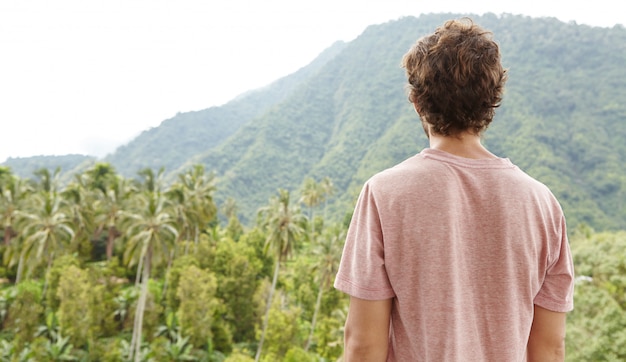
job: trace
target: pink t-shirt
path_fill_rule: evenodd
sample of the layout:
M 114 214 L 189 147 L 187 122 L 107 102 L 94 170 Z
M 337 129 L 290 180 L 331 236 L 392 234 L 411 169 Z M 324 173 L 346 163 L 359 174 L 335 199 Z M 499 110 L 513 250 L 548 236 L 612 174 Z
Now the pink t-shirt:
M 371 178 L 363 188 L 355 209 L 335 283 L 336 288 L 354 297 L 372 300 L 393 299 L 392 305 L 388 361 L 523 361 L 533 317 L 533 304 L 553 311 L 564 312 L 573 309 L 573 265 L 566 234 L 565 220 L 560 205 L 547 187 L 527 175 L 507 159 L 467 159 L 433 149 L 425 149 L 419 154 Z

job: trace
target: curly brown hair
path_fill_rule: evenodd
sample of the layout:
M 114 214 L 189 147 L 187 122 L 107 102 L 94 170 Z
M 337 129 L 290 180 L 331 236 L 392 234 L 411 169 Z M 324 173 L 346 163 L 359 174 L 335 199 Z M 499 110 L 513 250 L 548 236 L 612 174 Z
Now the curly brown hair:
M 452 136 L 467 131 L 479 134 L 486 129 L 494 117 L 495 109 L 500 105 L 508 72 L 502 66 L 498 44 L 492 39 L 492 33 L 476 25 L 469 17 L 457 20 L 451 20 L 436 29 L 433 34 L 420 38 L 412 48 L 403 56 L 402 65 L 406 70 L 408 81 L 407 87 L 409 100 L 415 105 L 421 119 L 429 123 L 433 132 L 446 136 Z

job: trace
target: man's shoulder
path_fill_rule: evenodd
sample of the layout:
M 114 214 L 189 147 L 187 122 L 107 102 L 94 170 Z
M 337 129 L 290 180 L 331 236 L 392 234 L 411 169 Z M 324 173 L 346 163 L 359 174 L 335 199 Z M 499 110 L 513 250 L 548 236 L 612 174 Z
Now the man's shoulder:
M 422 154 L 417 154 L 406 159 L 373 175 L 369 180 L 385 180 L 394 179 L 400 176 L 408 174 L 412 174 L 417 172 L 421 172 L 426 167 L 425 159 L 420 155 Z

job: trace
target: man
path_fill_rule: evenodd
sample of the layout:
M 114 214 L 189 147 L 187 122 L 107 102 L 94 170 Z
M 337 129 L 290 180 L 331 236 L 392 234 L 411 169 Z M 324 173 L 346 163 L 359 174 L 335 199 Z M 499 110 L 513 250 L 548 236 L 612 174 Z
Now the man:
M 418 112 L 431 147 L 401 163 L 372 177 L 363 187 L 355 209 L 335 283 L 336 288 L 350 295 L 350 306 L 345 328 L 345 361 L 562 361 L 564 357 L 565 313 L 573 308 L 573 268 L 563 213 L 559 204 L 547 187 L 527 175 L 508 160 L 493 155 L 481 143 L 481 135 L 489 125 L 500 102 L 507 73 L 501 64 L 499 49 L 489 33 L 468 19 L 448 21 L 431 35 L 421 38 L 402 59 L 408 78 L 409 99 Z

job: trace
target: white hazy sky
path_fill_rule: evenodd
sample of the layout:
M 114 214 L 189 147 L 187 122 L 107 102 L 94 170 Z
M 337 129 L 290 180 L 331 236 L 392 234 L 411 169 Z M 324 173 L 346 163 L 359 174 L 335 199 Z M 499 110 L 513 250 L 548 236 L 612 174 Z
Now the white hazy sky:
M 313 1 L 275 0 L 0 0 L 0 163 L 9 157 L 79 153 L 102 157 L 144 130 L 158 125 L 178 112 L 198 110 L 225 103 L 245 91 L 261 87 L 306 65 L 336 40 L 352 41 L 369 25 L 382 23 L 405 16 L 437 12 L 520 14 L 536 17 L 550 16 L 566 22 L 607 27 L 626 23 L 626 16 L 615 0 L 575 1 L 437 0 L 422 1 L 412 0 L 319 0 Z

